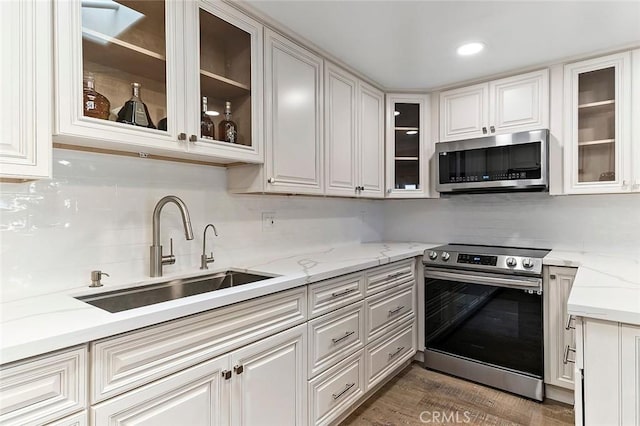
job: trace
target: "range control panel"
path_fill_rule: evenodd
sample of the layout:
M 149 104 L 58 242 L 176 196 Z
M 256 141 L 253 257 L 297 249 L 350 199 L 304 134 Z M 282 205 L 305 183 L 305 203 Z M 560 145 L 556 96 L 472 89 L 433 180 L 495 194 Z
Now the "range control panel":
M 496 256 L 481 255 L 473 254 L 466 254 L 460 253 L 462 254 L 458 254 L 457 263 L 471 264 L 478 265 L 485 265 L 496 266 L 498 257 Z

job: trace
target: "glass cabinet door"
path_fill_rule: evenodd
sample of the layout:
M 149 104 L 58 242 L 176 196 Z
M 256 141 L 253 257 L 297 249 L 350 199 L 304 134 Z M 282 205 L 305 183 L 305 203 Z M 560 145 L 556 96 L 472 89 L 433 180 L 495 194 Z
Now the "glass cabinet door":
M 424 117 L 429 97 L 425 95 L 388 95 L 387 104 L 387 197 L 423 197 L 427 195 L 426 180 L 427 160 L 424 146 L 427 134 Z
M 161 0 L 138 1 L 130 0 L 98 0 L 82 2 L 81 14 L 82 36 L 82 114 L 85 119 L 106 121 L 121 126 L 133 126 L 138 129 L 166 131 L 168 119 L 167 88 L 167 68 L 166 13 L 165 2 Z

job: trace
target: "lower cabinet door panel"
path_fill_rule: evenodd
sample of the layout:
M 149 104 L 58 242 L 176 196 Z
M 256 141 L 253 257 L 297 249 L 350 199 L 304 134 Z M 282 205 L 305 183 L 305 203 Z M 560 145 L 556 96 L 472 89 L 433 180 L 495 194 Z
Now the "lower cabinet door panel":
M 222 372 L 229 369 L 229 356 L 222 356 L 193 367 L 111 399 L 91 408 L 92 425 L 98 426 L 107 425 L 136 425 L 159 426 L 194 425 L 228 425 L 228 400 L 229 392 L 223 388 L 229 385 L 229 381 L 223 378 Z
M 412 358 L 416 351 L 416 331 L 415 318 L 370 344 L 365 348 L 367 387 L 367 391 L 380 382 L 399 365 Z
M 400 288 L 389 289 L 370 297 L 365 300 L 367 342 L 371 342 L 414 315 L 415 295 L 415 282 L 405 283 Z
M 359 351 L 313 379 L 309 381 L 309 397 L 311 402 L 309 410 L 309 424 L 318 425 L 324 425 L 329 424 L 348 409 L 365 393 L 365 371 L 364 350 Z
M 84 411 L 49 424 L 46 426 L 89 426 L 88 419 L 88 415 L 86 409 Z
M 236 426 L 240 425 L 281 426 L 297 425 L 302 426 L 306 424 L 307 397 L 306 368 L 306 324 L 303 324 L 240 349 L 230 354 L 234 372 L 232 392 L 232 410 L 231 425 Z

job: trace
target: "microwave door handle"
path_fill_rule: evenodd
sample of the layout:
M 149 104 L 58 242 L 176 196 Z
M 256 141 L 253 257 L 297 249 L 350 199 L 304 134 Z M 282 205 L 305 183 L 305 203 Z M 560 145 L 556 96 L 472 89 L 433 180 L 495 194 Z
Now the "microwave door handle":
M 425 269 L 425 277 L 438 279 L 453 280 L 467 283 L 509 288 L 540 291 L 542 288 L 542 279 L 538 278 L 520 277 L 511 277 L 507 278 L 503 277 L 461 273 L 429 269 Z

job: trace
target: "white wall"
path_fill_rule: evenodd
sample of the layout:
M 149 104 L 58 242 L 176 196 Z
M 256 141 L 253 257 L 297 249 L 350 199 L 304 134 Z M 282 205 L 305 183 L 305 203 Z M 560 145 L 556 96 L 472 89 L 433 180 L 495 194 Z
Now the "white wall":
M 446 198 L 427 200 L 408 200 L 386 201 L 384 205 L 384 224 L 383 239 L 388 240 L 411 240 L 435 242 L 455 242 L 475 244 L 505 245 L 579 251 L 616 252 L 634 251 L 640 256 L 640 194 L 561 196 L 551 196 L 545 193 L 512 193 L 508 194 L 491 194 L 457 195 Z
M 183 199 L 189 208 L 195 239 L 186 242 L 178 210 L 174 204 L 167 204 L 163 210 L 161 236 L 165 251 L 169 250 L 169 237 L 173 237 L 177 264 L 164 267 L 165 275 L 183 271 L 198 271 L 204 225 L 210 222 L 216 225 L 220 236 L 214 239 L 209 233 L 208 248 L 213 248 L 217 261 L 209 267 L 232 265 L 238 260 L 278 252 L 293 253 L 311 250 L 315 246 L 379 240 L 382 227 L 382 203 L 373 201 L 329 198 L 246 195 L 238 196 L 226 192 L 226 172 L 223 168 L 54 149 L 53 179 L 22 183 L 0 183 L 0 298 L 4 301 L 88 285 L 91 270 L 100 269 L 111 274 L 110 283 L 125 283 L 148 278 L 152 212 L 156 203 L 163 195 L 174 194 Z M 262 212 L 276 212 L 276 224 L 274 230 L 262 231 Z

